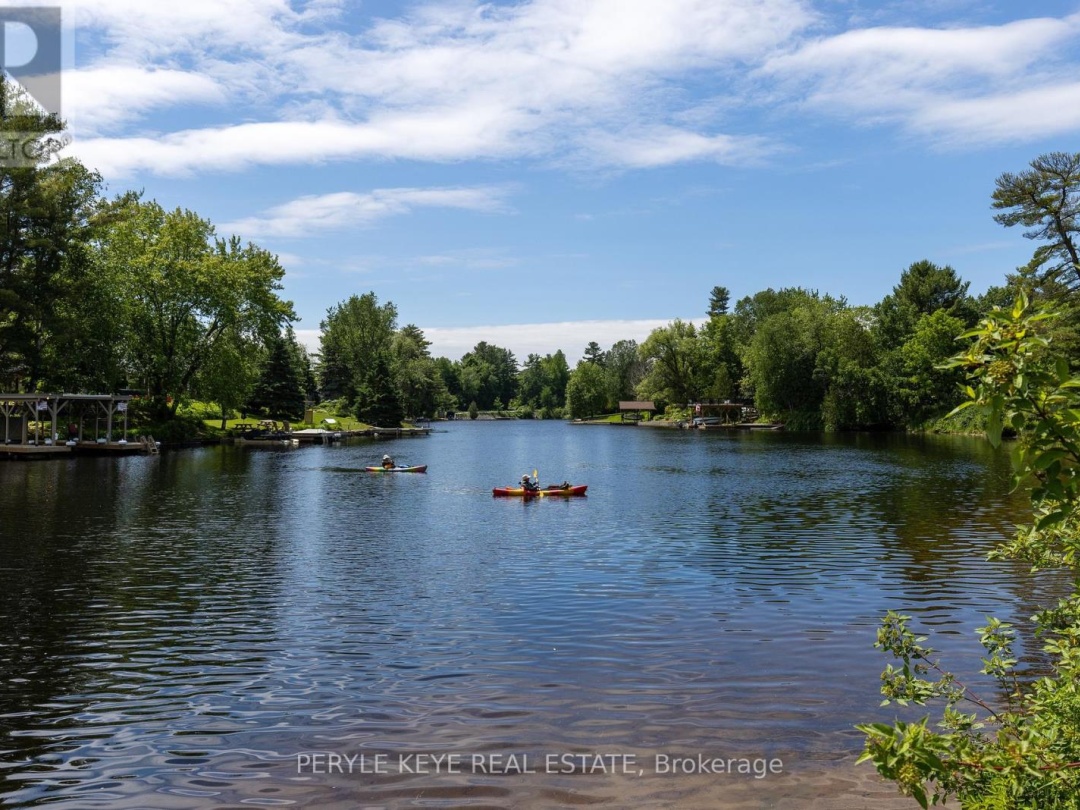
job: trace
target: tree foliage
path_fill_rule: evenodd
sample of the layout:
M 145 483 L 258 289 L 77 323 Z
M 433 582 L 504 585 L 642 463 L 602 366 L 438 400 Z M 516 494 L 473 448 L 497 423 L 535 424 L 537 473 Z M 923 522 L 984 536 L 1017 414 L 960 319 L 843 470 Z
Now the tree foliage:
M 638 344 L 633 340 L 619 340 L 605 353 L 605 369 L 607 401 L 606 409 L 614 410 L 620 401 L 634 399 L 637 386 L 644 378 L 648 370 L 648 363 L 641 355 Z
M 118 284 L 128 336 L 126 363 L 159 408 L 171 397 L 173 413 L 219 342 L 237 331 L 247 336 L 273 336 L 283 324 L 296 319 L 290 304 L 277 297 L 284 272 L 274 255 L 252 244 L 244 246 L 236 236 L 227 240 L 215 238 L 212 224 L 190 211 L 178 209 L 167 213 L 159 204 L 126 197 L 118 202 L 103 245 L 103 260 L 108 276 Z
M 0 388 L 8 390 L 35 390 L 41 383 L 75 390 L 82 384 L 111 384 L 119 374 L 109 348 L 115 336 L 99 328 L 107 325 L 99 315 L 114 308 L 96 272 L 93 247 L 98 232 L 101 178 L 72 159 L 57 157 L 63 145 L 63 124 L 57 117 L 42 113 L 19 88 L 0 73 L 0 133 L 6 137 L 5 144 L 17 144 L 38 157 L 35 163 L 20 166 L 7 160 L 0 164 Z
M 711 319 L 727 315 L 730 301 L 730 291 L 725 286 L 714 286 L 710 294 L 709 305 L 707 313 Z
M 1040 156 L 1032 161 L 1028 170 L 1016 174 L 1006 173 L 998 177 L 993 195 L 993 208 L 1003 211 L 993 218 L 1006 227 L 1020 225 L 1028 229 L 1024 234 L 1029 239 L 1042 241 L 1026 269 L 1026 275 L 1035 278 L 1039 284 L 1047 282 L 1062 284 L 1073 295 L 1080 287 L 1080 245 L 1077 238 L 1080 231 L 1080 153 L 1053 152 Z
M 227 420 L 235 410 L 247 403 L 259 378 L 260 366 L 264 352 L 260 343 L 235 330 L 217 343 L 198 373 L 195 383 L 195 394 L 202 399 L 219 405 L 221 413 L 221 428 L 225 429 Z
M 442 375 L 429 351 L 430 343 L 419 328 L 409 323 L 394 335 L 391 345 L 392 364 L 395 383 L 405 416 L 431 418 L 437 411 L 445 410 L 453 404 Z
M 470 352 L 465 354 L 460 361 L 459 377 L 462 391 L 462 400 L 470 402 L 475 401 L 479 410 L 490 410 L 497 399 L 508 404 L 516 395 L 518 369 L 513 353 L 509 350 L 482 341 Z
M 930 727 L 928 716 L 917 722 L 876 723 L 859 726 L 868 737 L 861 761 L 872 760 L 880 773 L 925 807 L 956 796 L 962 807 L 1008 810 L 1075 810 L 1080 807 L 1080 512 L 1080 382 L 1043 334 L 1050 312 L 1033 311 L 1023 295 L 1010 310 L 992 310 L 971 333 L 971 344 L 948 365 L 967 371 L 970 381 L 962 408 L 975 407 L 985 415 L 988 439 L 997 446 L 1007 428 L 1019 436 L 1012 454 L 1015 484 L 1030 491 L 1032 519 L 991 556 L 1025 562 L 1036 568 L 1061 567 L 1073 573 L 1073 593 L 1035 615 L 1036 638 L 1041 639 L 1046 675 L 1032 679 L 1018 670 L 1017 629 L 992 617 L 978 632 L 986 653 L 982 672 L 998 682 L 998 698 L 980 696 L 943 668 L 936 652 L 910 629 L 910 617 L 889 613 L 878 633 L 878 644 L 901 662 L 901 667 L 888 666 L 881 677 L 885 704 L 942 704 L 939 731 Z
M 265 410 L 269 416 L 293 420 L 298 420 L 303 416 L 306 398 L 304 388 L 304 379 L 303 352 L 296 340 L 293 330 L 289 328 L 285 334 L 272 335 L 268 340 L 266 356 L 248 402 L 250 410 Z
M 640 354 L 649 365 L 649 370 L 637 387 L 637 394 L 646 399 L 682 406 L 698 397 L 699 391 L 700 346 L 696 328 L 693 323 L 676 319 L 667 326 L 655 329 L 640 347 Z
M 374 291 L 354 296 L 329 308 L 321 324 L 320 353 L 322 360 L 319 371 L 320 387 L 323 398 L 344 400 L 348 408 L 355 408 L 361 388 L 367 388 L 367 397 L 373 394 L 370 377 L 375 373 L 374 367 L 376 358 L 390 353 L 397 322 L 397 309 L 393 303 L 380 304 Z
M 593 362 L 582 360 L 570 376 L 566 388 L 566 411 L 569 418 L 583 418 L 591 416 L 604 410 L 607 402 L 606 387 L 606 376 L 602 367 Z

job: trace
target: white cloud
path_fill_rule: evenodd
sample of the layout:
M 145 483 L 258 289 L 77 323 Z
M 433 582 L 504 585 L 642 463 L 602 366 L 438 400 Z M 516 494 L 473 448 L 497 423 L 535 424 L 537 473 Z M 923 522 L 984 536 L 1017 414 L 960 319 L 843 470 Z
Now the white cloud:
M 755 62 L 814 21 L 803 0 L 667 0 L 663 2 L 539 0 L 507 6 L 441 1 L 417 7 L 404 19 L 377 21 L 366 31 L 353 34 L 312 24 L 313 13 L 330 22 L 334 13 L 309 4 L 306 19 L 283 0 L 247 0 L 227 5 L 205 0 L 176 5 L 127 0 L 91 0 L 79 18 L 106 43 L 103 59 L 141 71 L 189 61 L 209 85 L 225 89 L 231 101 L 264 110 L 261 122 L 136 137 L 86 139 L 77 145 L 77 153 L 110 176 L 149 171 L 168 174 L 239 169 L 252 165 L 383 157 L 435 160 L 598 153 L 607 165 L 649 166 L 694 159 L 723 159 L 761 144 L 673 124 L 691 103 L 670 89 L 691 71 L 734 71 L 742 60 Z M 319 97 L 331 108 L 314 121 L 267 120 L 309 110 L 311 97 Z M 136 103 L 140 99 L 133 81 L 117 81 L 119 92 L 131 87 Z M 153 105 L 132 103 L 132 116 Z M 637 129 L 646 134 L 632 138 L 619 134 Z
M 129 65 L 103 65 L 92 68 L 67 71 L 63 77 L 65 91 L 64 116 L 76 133 L 95 132 L 137 119 L 149 111 L 183 103 L 223 103 L 226 98 L 223 86 L 210 77 L 188 71 L 165 69 L 144 69 Z
M 367 126 L 337 120 L 269 122 L 182 131 L 157 137 L 91 138 L 75 140 L 71 150 L 86 163 L 107 176 L 128 176 L 142 171 L 182 177 L 197 172 L 238 170 L 252 166 L 315 163 L 355 158 L 390 157 L 443 161 L 475 157 L 477 152 L 493 156 L 506 146 L 505 129 L 512 128 L 512 120 L 497 120 L 493 111 L 459 110 L 440 116 L 431 114 L 388 116 Z
M 250 217 L 223 224 L 218 230 L 228 233 L 238 233 L 249 239 L 264 237 L 300 237 L 365 225 L 384 217 L 406 214 L 417 208 L 426 207 L 452 208 L 483 212 L 503 211 L 506 188 L 490 187 L 458 187 L 454 188 L 405 188 L 377 189 L 367 193 L 344 192 L 304 196 L 274 207 L 259 216 Z
M 599 134 L 589 139 L 596 159 L 616 165 L 637 168 L 649 168 L 686 162 L 707 160 L 727 165 L 744 165 L 762 162 L 764 158 L 783 150 L 765 138 L 755 136 L 739 137 L 724 135 L 709 136 L 665 126 L 616 136 Z
M 227 4 L 216 0 L 185 0 L 181 2 L 134 0 L 80 0 L 67 4 L 74 12 L 78 29 L 103 33 L 112 56 L 136 61 L 157 59 L 180 54 L 190 56 L 240 48 L 263 52 L 296 43 L 297 35 L 290 33 L 299 23 L 310 18 L 293 10 L 287 0 L 231 0 Z
M 807 40 L 823 18 L 804 0 L 530 0 L 509 4 L 435 0 L 413 6 L 399 18 L 369 21 L 365 29 L 347 30 L 344 0 L 291 3 L 286 0 L 190 0 L 182 4 L 123 0 L 82 0 L 77 21 L 91 45 L 90 66 L 75 73 L 75 153 L 110 178 L 141 173 L 177 175 L 379 158 L 427 161 L 534 158 L 556 164 L 646 169 L 698 160 L 737 165 L 764 161 L 783 149 L 752 116 L 764 109 L 810 110 L 862 124 L 898 125 L 922 137 L 944 142 L 1001 142 L 1074 132 L 1075 51 L 1068 46 L 1080 36 L 1080 15 L 965 28 L 870 27 Z M 88 137 L 137 120 L 147 114 L 211 103 L 235 116 L 224 125 L 189 124 L 185 130 Z
M 474 270 L 496 270 L 515 266 L 520 263 L 520 259 L 505 254 L 498 249 L 486 248 L 477 248 L 452 251 L 442 254 L 436 254 L 420 256 L 412 260 L 417 264 L 425 267 L 440 268 L 447 267 Z
M 1080 81 L 1067 84 L 1052 85 L 1019 92 L 972 99 L 950 99 L 927 105 L 913 116 L 912 127 L 934 135 L 948 142 L 964 144 L 974 141 L 983 143 L 1008 142 L 1020 142 L 1035 137 L 1051 137 L 1080 131 Z
M 315 329 L 297 329 L 295 333 L 298 342 L 306 348 L 309 353 L 315 353 L 319 351 L 321 330 Z
M 1066 46 L 1080 36 L 1080 14 L 1061 19 L 1028 19 L 997 26 L 945 29 L 871 27 L 813 41 L 768 61 L 760 73 L 780 80 L 783 94 L 793 97 L 802 92 L 805 106 L 862 123 L 899 123 L 912 131 L 935 140 L 991 143 L 1006 140 L 1022 140 L 1057 134 L 1077 128 L 1077 116 L 1059 105 L 1075 103 L 1076 84 L 1061 82 L 1055 63 L 1067 54 Z

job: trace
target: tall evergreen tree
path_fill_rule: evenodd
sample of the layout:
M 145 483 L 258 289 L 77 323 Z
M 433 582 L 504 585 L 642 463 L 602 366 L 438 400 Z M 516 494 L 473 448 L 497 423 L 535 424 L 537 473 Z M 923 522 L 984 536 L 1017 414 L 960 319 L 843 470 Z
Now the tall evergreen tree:
M 721 286 L 714 286 L 710 294 L 710 300 L 707 314 L 711 317 L 726 315 L 729 307 L 730 295 L 728 288 Z
M 286 335 L 276 335 L 269 340 L 268 353 L 248 406 L 256 410 L 265 409 L 270 416 L 298 420 L 303 416 L 305 401 L 301 372 L 298 366 L 294 334 L 290 328 Z
M 597 365 L 603 367 L 605 363 L 604 353 L 597 342 L 591 340 L 584 351 L 584 360 Z
M 372 360 L 368 373 L 364 375 L 357 391 L 356 415 L 359 420 L 378 427 L 399 427 L 404 416 L 404 412 L 391 369 L 388 353 L 380 352 Z

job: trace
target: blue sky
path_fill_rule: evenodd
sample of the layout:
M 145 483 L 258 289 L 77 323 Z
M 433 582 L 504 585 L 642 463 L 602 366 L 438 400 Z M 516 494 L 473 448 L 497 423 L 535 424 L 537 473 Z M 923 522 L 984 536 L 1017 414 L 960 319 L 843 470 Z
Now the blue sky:
M 1050 150 L 1080 150 L 1080 1 L 950 0 L 534 0 L 530 2 L 287 0 L 81 0 L 64 10 L 74 33 L 74 64 L 64 72 L 64 112 L 73 133 L 72 152 L 101 171 L 112 193 L 135 187 L 168 207 L 185 206 L 280 255 L 304 341 L 316 346 L 318 322 L 329 305 L 368 289 L 398 305 L 400 322 L 422 326 L 439 354 L 457 357 L 481 338 L 512 349 L 517 356 L 563 348 L 573 364 L 589 340 L 639 339 L 670 318 L 701 318 L 712 286 L 727 285 L 735 299 L 768 287 L 801 285 L 870 305 L 888 293 L 905 267 L 921 258 L 952 265 L 978 293 L 1030 258 L 1033 243 L 993 222 L 990 200 L 995 178 Z

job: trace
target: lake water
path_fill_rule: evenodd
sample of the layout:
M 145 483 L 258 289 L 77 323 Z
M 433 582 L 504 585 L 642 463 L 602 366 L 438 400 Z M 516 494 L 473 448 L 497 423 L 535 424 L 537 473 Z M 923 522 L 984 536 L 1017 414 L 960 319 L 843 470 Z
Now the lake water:
M 983 556 L 1024 514 L 1024 500 L 1010 495 L 1007 457 L 980 439 L 941 437 L 698 432 L 521 422 L 441 424 L 430 437 L 288 450 L 212 447 L 141 458 L 0 463 L 0 794 L 4 806 L 72 808 L 625 807 L 892 807 L 894 788 L 878 783 L 871 767 L 852 765 L 863 741 L 853 724 L 892 717 L 879 706 L 878 677 L 887 659 L 872 647 L 880 615 L 892 608 L 915 615 L 953 666 L 966 674 L 979 668 L 975 629 L 989 613 L 1014 622 L 1030 615 L 1048 584 Z M 587 483 L 585 499 L 492 499 L 490 490 L 536 468 L 543 483 Z M 428 474 L 364 474 L 387 451 L 400 462 L 429 464 Z

